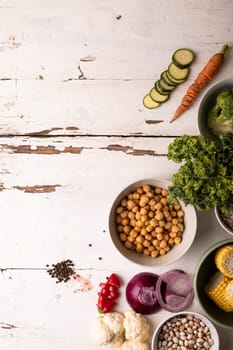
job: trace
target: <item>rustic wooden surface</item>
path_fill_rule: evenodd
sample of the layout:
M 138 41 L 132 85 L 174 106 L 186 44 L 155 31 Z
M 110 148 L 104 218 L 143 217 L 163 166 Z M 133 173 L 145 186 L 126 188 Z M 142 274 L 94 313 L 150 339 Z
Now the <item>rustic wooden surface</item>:
M 170 124 L 169 120 L 188 86 L 213 53 L 219 51 L 224 43 L 232 44 L 233 28 L 232 24 L 233 2 L 229 0 L 188 1 L 182 0 L 39 0 L 1 0 L 0 5 L 0 206 L 1 232 L 0 255 L 0 348 L 6 350 L 48 350 L 101 349 L 90 339 L 90 324 L 96 315 L 97 285 L 114 270 L 123 280 L 122 294 L 117 310 L 122 312 L 129 310 L 124 295 L 124 286 L 134 274 L 145 269 L 129 263 L 125 269 L 125 261 L 115 250 L 110 239 L 108 229 L 108 213 L 113 200 L 120 190 L 132 182 L 143 178 L 158 177 L 170 178 L 178 166 L 167 160 L 167 147 L 174 137 L 184 134 L 198 135 L 197 112 L 202 93 L 198 98 L 193 107 L 174 123 Z M 142 105 L 142 98 L 169 63 L 173 52 L 180 47 L 189 47 L 195 51 L 196 55 L 188 80 L 174 91 L 169 101 L 156 110 L 148 111 Z M 214 242 L 229 237 L 218 226 L 213 212 L 198 214 L 198 229 L 196 238 L 189 252 L 181 260 L 168 268 L 180 267 L 193 274 L 197 262 L 203 251 Z M 46 273 L 46 265 L 56 263 L 64 259 L 72 259 L 79 274 L 90 281 L 92 290 L 85 292 L 77 291 L 77 285 L 68 284 L 58 284 Z M 233 62 L 233 50 L 229 49 L 224 66 L 211 83 L 232 76 Z M 233 344 L 232 332 L 218 327 L 221 340 L 221 350 L 229 350 L 229 344 Z M 162 311 L 150 317 L 152 330 L 167 313 Z M 189 309 L 204 313 L 196 299 Z M 167 267 L 154 271 L 159 273 L 168 269 Z

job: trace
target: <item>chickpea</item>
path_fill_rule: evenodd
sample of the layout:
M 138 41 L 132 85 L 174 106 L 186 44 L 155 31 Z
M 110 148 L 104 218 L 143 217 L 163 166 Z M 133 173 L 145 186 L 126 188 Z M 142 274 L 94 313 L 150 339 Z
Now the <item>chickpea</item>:
M 152 207 L 156 205 L 156 202 L 154 198 L 152 200 L 151 198 L 148 204 Z
M 142 228 L 141 231 L 141 235 L 145 236 L 148 232 L 147 232 L 146 228 Z
M 161 198 L 160 202 L 163 206 L 167 205 L 168 202 L 166 197 L 162 197 L 164 198 Z
M 162 256 L 166 254 L 166 250 L 164 249 L 160 249 L 159 254 Z
M 130 219 L 130 225 L 133 227 L 137 226 L 136 225 L 136 219 L 132 219 L 131 221 Z
M 160 189 L 162 188 L 156 187 L 155 189 L 155 193 L 158 194 L 160 194 L 162 190 Z
M 151 225 L 147 225 L 146 227 L 146 231 L 149 232 L 153 231 L 154 227 Z
M 184 216 L 184 212 L 181 210 L 180 209 L 177 213 L 178 218 L 179 217 L 183 217 Z
M 175 210 L 178 211 L 179 211 L 180 207 L 181 208 L 180 204 L 175 204 L 174 207 Z
M 146 193 L 147 192 L 151 191 L 151 186 L 146 184 L 144 186 L 143 184 L 143 189 Z
M 152 245 L 151 244 L 148 248 L 150 252 L 154 251 L 155 249 L 156 248 Z
M 120 217 L 123 219 L 128 217 L 128 212 L 125 210 L 120 213 Z
M 129 242 L 134 242 L 135 241 L 135 237 L 132 237 L 130 234 L 129 236 L 128 234 L 127 239 Z
M 176 217 L 177 214 L 175 210 L 172 210 L 170 214 L 171 214 L 172 217 Z
M 159 240 L 158 239 L 154 239 L 152 242 L 153 246 L 155 247 L 159 246 Z
M 151 256 L 152 258 L 156 258 L 159 254 L 160 253 L 156 250 L 155 250 L 151 252 Z
M 135 226 L 134 229 L 138 232 L 142 231 L 141 230 L 141 227 L 139 226 Z
M 145 238 L 141 235 L 138 235 L 136 238 L 136 242 L 139 243 L 143 243 L 144 239 Z
M 137 253 L 138 252 L 142 252 L 144 249 L 143 245 L 139 243 L 137 243 L 136 248 Z
M 128 225 L 129 223 L 129 219 L 128 218 L 124 218 L 122 221 L 122 225 Z
M 133 195 L 133 199 L 136 200 L 134 199 L 139 199 L 140 198 L 140 194 L 138 192 L 134 192 Z
M 166 224 L 164 220 L 160 220 L 158 223 L 160 227 L 164 227 L 165 225 Z
M 135 216 L 136 220 L 140 220 L 141 216 L 140 212 L 139 211 L 135 213 Z
M 118 214 L 119 214 L 124 210 L 122 206 L 118 206 L 120 207 L 117 207 L 116 212 Z
M 164 226 L 164 229 L 168 230 L 171 229 L 172 225 L 172 223 L 170 222 L 166 222 Z
M 147 215 L 148 211 L 148 209 L 144 207 L 140 209 L 140 213 L 143 215 Z
M 145 237 L 145 239 L 149 240 L 148 241 L 152 240 L 152 236 L 150 234 L 146 234 Z
M 182 240 L 180 236 L 176 236 L 178 237 L 175 237 L 174 242 L 176 244 L 180 244 Z
M 140 188 L 137 188 L 136 192 L 138 192 L 140 194 L 144 193 L 144 191 L 142 187 L 138 187 Z
M 153 218 L 153 219 L 150 220 L 150 225 L 154 227 L 156 227 L 158 225 L 158 221 L 157 220 Z
M 125 225 L 123 228 L 123 232 L 127 234 L 129 234 L 131 230 L 131 227 L 129 225 Z
M 155 215 L 155 214 L 151 209 L 151 212 L 150 210 L 148 214 L 149 218 L 153 218 Z
M 134 206 L 132 209 L 133 212 L 136 213 L 139 211 L 139 207 L 138 206 Z
M 131 242 L 127 240 L 124 242 L 125 247 L 129 249 L 132 249 L 133 245 L 132 242 Z
M 130 220 L 135 218 L 135 214 L 131 211 L 128 212 L 128 217 Z
M 167 246 L 167 241 L 164 239 L 160 241 L 160 248 L 166 248 Z
M 121 241 L 123 241 L 123 242 L 127 240 L 127 235 L 125 233 L 121 233 L 120 236 Z
M 129 234 L 131 237 L 136 238 L 138 236 L 138 232 L 134 229 L 132 229 Z
M 164 189 L 162 189 L 161 193 L 163 197 L 167 197 L 168 195 L 168 190 Z
M 171 238 L 175 238 L 177 234 L 175 233 L 177 232 L 172 232 L 172 230 L 169 234 L 169 235 Z
M 163 215 L 162 211 L 158 210 L 157 211 L 155 217 L 157 221 L 158 219 L 158 221 L 163 219 L 164 216 Z
M 160 242 L 163 238 L 163 234 L 162 233 L 158 233 L 156 236 L 156 237 Z
M 155 226 L 155 232 L 158 233 L 163 233 L 163 228 L 161 226 L 157 226 L 156 228 Z
M 143 252 L 144 255 L 149 256 L 150 256 L 150 252 L 149 249 L 144 249 Z
M 123 207 L 127 207 L 127 199 L 126 198 L 121 201 L 121 206 Z
M 168 243 L 171 247 L 174 243 L 174 238 L 170 237 L 168 241 Z
M 144 248 L 145 247 L 149 247 L 150 246 L 150 242 L 148 240 L 144 240 L 143 243 Z
M 176 225 L 172 225 L 171 230 L 172 232 L 177 233 L 179 231 L 179 227 Z
M 179 222 L 178 218 L 173 218 L 172 220 L 172 224 L 177 225 Z
M 123 232 L 124 230 L 123 231 L 123 226 L 121 225 L 117 225 L 117 231 L 119 232 Z
M 136 226 L 141 227 L 143 227 L 144 223 L 142 221 L 138 220 L 137 222 L 136 220 Z
M 142 222 L 146 222 L 148 219 L 147 215 L 141 215 L 140 219 Z
M 128 200 L 127 207 L 129 209 L 131 209 L 136 205 L 134 201 L 132 200 Z
M 159 202 L 154 205 L 156 206 L 154 206 L 156 210 L 161 210 L 162 208 L 162 204 L 163 203 Z

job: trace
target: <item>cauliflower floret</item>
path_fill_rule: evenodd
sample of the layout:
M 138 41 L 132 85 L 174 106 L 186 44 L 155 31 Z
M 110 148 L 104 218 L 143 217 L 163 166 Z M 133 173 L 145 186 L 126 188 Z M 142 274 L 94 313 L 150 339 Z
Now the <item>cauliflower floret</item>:
M 112 312 L 104 314 L 103 320 L 106 325 L 116 334 L 119 333 L 119 334 L 123 334 L 124 332 L 124 316 L 122 313 L 116 312 Z
M 149 350 L 149 347 L 147 343 L 145 343 L 133 340 L 126 340 L 122 345 L 121 350 Z
M 140 314 L 136 313 L 136 312 L 132 310 L 124 313 L 125 319 L 124 318 L 125 336 L 126 340 L 133 340 L 137 342 L 145 342 L 148 340 L 149 336 L 149 324 L 145 317 L 144 317 Z
M 104 319 L 104 315 L 98 315 L 96 319 L 94 321 L 91 331 L 91 335 L 96 344 L 102 345 L 106 345 L 109 344 L 114 337 L 114 333 L 106 323 L 105 325 Z
M 91 333 L 92 337 L 97 344 L 102 345 L 108 345 L 114 348 L 120 347 L 122 344 L 124 340 L 124 327 L 123 323 L 124 319 L 124 315 L 120 313 L 116 312 L 112 312 L 104 314 L 98 315 L 93 325 Z

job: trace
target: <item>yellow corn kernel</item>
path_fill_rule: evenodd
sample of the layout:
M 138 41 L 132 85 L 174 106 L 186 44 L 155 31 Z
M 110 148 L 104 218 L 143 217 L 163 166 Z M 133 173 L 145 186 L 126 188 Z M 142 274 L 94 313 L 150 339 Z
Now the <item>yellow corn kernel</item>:
M 218 307 L 227 312 L 232 312 L 233 310 L 233 298 L 230 298 L 226 297 L 226 289 L 228 286 L 232 281 L 231 279 L 226 276 L 225 276 L 219 271 L 212 276 L 211 277 L 208 282 L 204 288 L 205 293 L 207 294 Z
M 218 249 L 215 255 L 215 263 L 220 272 L 221 272 L 226 276 L 230 278 L 233 278 L 233 245 L 226 245 Z

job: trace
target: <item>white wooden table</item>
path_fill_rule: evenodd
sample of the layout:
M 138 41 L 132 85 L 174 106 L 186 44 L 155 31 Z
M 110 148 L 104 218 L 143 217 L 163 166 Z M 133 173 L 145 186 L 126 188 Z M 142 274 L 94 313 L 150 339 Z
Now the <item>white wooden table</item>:
M 1 229 L 0 252 L 0 348 L 4 350 L 55 350 L 100 349 L 90 339 L 90 324 L 97 314 L 96 305 L 99 283 L 112 272 L 118 273 L 123 282 L 122 293 L 116 310 L 124 312 L 129 309 L 124 296 L 124 289 L 127 282 L 133 275 L 145 269 L 126 262 L 115 249 L 110 239 L 108 228 L 108 215 L 113 199 L 123 187 L 136 180 L 153 177 L 162 177 L 169 179 L 178 168 L 176 164 L 167 160 L 167 147 L 175 137 L 183 134 L 198 135 L 197 112 L 202 93 L 190 110 L 174 123 L 168 123 L 188 86 L 211 56 L 220 50 L 224 42 L 232 45 L 233 25 L 232 18 L 233 4 L 231 0 L 186 1 L 177 0 L 0 0 L 0 215 Z M 173 92 L 169 101 L 160 108 L 147 111 L 142 104 L 142 98 L 169 63 L 173 52 L 179 47 L 188 47 L 194 50 L 196 55 L 188 80 Z M 187 254 L 175 264 L 159 269 L 146 269 L 159 273 L 175 267 L 194 274 L 195 265 L 205 249 L 215 242 L 230 237 L 218 226 L 213 212 L 198 214 L 198 227 L 196 239 Z M 74 293 L 74 286 L 69 284 L 56 284 L 46 271 L 46 265 L 56 263 L 65 259 L 72 259 L 79 274 L 91 282 L 91 291 Z M 225 64 L 210 85 L 232 75 L 233 65 L 233 48 L 227 54 Z M 221 350 L 229 350 L 233 345 L 233 332 L 218 327 L 221 340 Z M 149 317 L 153 329 L 167 314 L 164 310 Z M 189 309 L 204 313 L 196 298 Z

